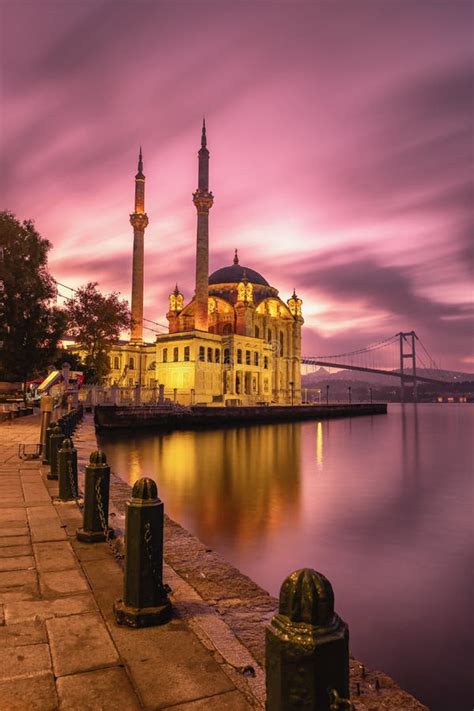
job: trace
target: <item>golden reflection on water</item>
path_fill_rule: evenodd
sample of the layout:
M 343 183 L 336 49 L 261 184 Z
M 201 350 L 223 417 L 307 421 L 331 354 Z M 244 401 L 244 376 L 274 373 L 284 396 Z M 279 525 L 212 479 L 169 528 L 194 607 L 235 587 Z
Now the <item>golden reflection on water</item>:
M 203 540 L 213 537 L 219 527 L 225 528 L 225 534 L 237 542 L 255 541 L 257 536 L 264 537 L 298 513 L 300 496 L 300 471 L 301 427 L 297 422 L 275 426 L 265 426 L 201 432 L 183 432 L 113 440 L 113 470 L 132 485 L 141 476 L 150 476 L 157 481 L 160 496 L 164 501 L 168 513 L 178 521 L 193 518 Z M 102 444 L 107 453 L 107 441 Z M 320 438 L 322 458 L 322 429 Z
M 316 462 L 318 469 L 323 469 L 323 423 L 319 420 L 316 427 Z

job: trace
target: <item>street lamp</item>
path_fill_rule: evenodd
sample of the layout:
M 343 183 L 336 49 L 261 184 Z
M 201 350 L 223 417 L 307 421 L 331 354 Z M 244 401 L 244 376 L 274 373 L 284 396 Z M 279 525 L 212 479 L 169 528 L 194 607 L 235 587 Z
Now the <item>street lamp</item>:
M 352 401 L 352 390 L 351 386 L 348 386 L 349 401 L 349 405 L 351 405 Z
M 326 404 L 329 405 L 329 389 L 330 387 L 328 383 L 326 386 Z

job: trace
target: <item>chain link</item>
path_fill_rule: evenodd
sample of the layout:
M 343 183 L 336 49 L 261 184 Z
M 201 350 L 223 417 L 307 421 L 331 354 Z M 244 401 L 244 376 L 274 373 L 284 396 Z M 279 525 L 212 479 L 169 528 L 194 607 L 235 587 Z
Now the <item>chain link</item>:
M 171 593 L 171 589 L 168 584 L 164 584 L 161 578 L 158 574 L 154 563 L 154 559 L 152 545 L 152 531 L 150 522 L 146 522 L 144 530 L 144 539 L 146 551 L 148 557 L 153 578 L 156 585 L 159 589 L 164 589 L 167 593 Z
M 123 567 L 124 556 L 121 552 L 117 545 L 112 541 L 111 536 L 110 529 L 106 520 L 101 493 L 102 476 L 97 476 L 95 483 L 95 491 L 98 511 L 101 527 L 102 527 L 106 542 L 116 561 Z
M 68 463 L 68 473 L 69 477 L 70 487 L 72 498 L 76 500 L 76 502 L 81 510 L 83 509 L 83 504 L 79 502 L 80 495 L 78 490 L 77 490 L 72 468 L 72 462 L 69 458 Z
M 330 704 L 330 711 L 340 711 L 340 709 L 348 709 L 353 711 L 355 708 L 353 703 L 348 699 L 342 698 L 339 694 L 336 689 L 328 689 L 329 698 Z

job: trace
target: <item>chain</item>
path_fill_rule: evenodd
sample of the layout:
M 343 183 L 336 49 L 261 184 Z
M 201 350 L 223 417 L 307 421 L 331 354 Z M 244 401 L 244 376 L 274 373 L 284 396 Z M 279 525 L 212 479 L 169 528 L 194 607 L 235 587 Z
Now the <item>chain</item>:
M 83 509 L 83 504 L 79 502 L 79 493 L 76 487 L 76 482 L 75 484 L 74 477 L 72 467 L 72 462 L 69 458 L 68 463 L 68 471 L 70 486 L 71 494 L 73 499 L 75 499 L 78 505 L 81 510 Z
M 336 689 L 328 689 L 329 698 L 330 704 L 330 711 L 338 711 L 341 709 L 345 709 L 354 710 L 354 704 L 348 699 L 342 698 L 339 694 Z
M 113 543 L 111 538 L 110 529 L 106 520 L 101 493 L 101 488 L 102 477 L 100 476 L 96 478 L 95 485 L 95 490 L 97 503 L 97 507 L 101 526 L 105 537 L 105 540 L 115 559 L 122 567 L 124 556 L 120 551 L 117 545 Z
M 144 539 L 146 551 L 148 557 L 153 578 L 156 585 L 159 589 L 164 589 L 168 593 L 172 592 L 169 585 L 164 585 L 160 577 L 157 573 L 156 568 L 154 563 L 154 559 L 152 547 L 152 533 L 151 526 L 150 522 L 146 522 L 144 530 Z

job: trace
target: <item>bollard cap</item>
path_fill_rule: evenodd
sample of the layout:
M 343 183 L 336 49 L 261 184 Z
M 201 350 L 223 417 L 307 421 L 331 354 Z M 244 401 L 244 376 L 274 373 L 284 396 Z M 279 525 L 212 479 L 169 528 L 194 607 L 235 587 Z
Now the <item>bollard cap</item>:
M 135 482 L 132 491 L 132 501 L 141 501 L 154 502 L 158 500 L 158 493 L 157 486 L 154 480 L 148 477 L 144 477 Z
M 334 622 L 334 593 L 330 582 L 324 575 L 312 569 L 305 568 L 294 572 L 286 578 L 281 587 L 279 601 L 279 615 L 285 616 L 293 623 L 305 623 L 317 627 L 330 627 Z
M 90 464 L 97 465 L 105 465 L 107 462 L 106 454 L 101 450 L 97 450 L 90 453 Z
M 55 435 L 62 435 L 63 433 L 63 431 L 59 423 L 56 423 L 54 427 L 53 428 L 52 434 Z
M 62 443 L 61 445 L 61 449 L 64 450 L 71 450 L 75 447 L 73 447 L 73 442 L 71 438 L 64 438 Z

